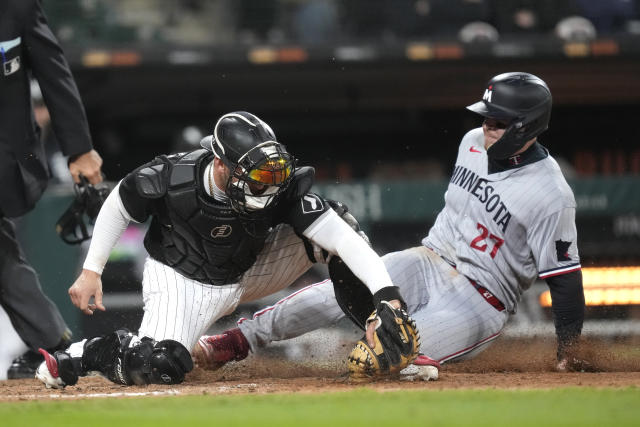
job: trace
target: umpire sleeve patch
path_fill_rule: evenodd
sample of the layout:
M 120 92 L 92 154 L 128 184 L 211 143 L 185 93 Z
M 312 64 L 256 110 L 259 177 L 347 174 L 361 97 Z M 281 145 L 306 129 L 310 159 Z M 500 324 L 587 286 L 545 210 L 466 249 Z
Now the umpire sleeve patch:
M 324 209 L 324 205 L 322 199 L 318 196 L 314 194 L 306 194 L 301 198 L 302 210 L 303 213 L 306 214 L 317 212 L 322 212 Z

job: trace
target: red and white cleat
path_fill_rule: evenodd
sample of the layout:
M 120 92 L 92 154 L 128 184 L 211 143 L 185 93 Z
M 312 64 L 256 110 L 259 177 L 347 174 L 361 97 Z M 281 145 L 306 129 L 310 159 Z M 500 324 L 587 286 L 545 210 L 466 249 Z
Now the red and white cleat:
M 432 380 L 434 381 L 438 379 L 441 366 L 439 362 L 424 355 L 419 355 L 413 363 L 401 371 L 400 374 L 402 380 L 409 381 L 421 380 L 426 381 Z
M 39 349 L 40 354 L 44 357 L 44 360 L 37 369 L 34 377 L 44 383 L 47 389 L 53 388 L 57 389 L 66 387 L 66 385 L 59 375 L 58 368 L 58 364 L 56 358 L 43 349 Z

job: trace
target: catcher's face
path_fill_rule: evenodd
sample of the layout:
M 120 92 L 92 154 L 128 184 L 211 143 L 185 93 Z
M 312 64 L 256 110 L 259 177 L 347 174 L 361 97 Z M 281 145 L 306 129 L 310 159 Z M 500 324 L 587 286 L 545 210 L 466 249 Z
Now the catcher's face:
M 237 165 L 233 171 L 220 159 L 216 158 L 216 168 L 219 178 L 215 181 L 219 188 L 224 188 L 226 193 L 231 199 L 233 208 L 240 213 L 247 213 L 263 209 L 270 205 L 277 195 L 284 190 L 290 181 L 294 168 L 294 160 L 289 156 L 279 156 L 275 155 L 267 158 L 249 168 L 242 164 Z
M 259 196 L 265 193 L 271 185 L 253 181 L 246 181 L 246 186 L 249 188 L 251 195 Z M 224 171 L 222 175 L 223 182 L 226 183 L 231 179 L 231 183 L 236 184 L 241 180 L 236 176 L 242 173 L 242 168 L 238 167 L 235 174 L 232 174 L 229 168 L 224 164 Z M 225 186 L 221 187 L 224 188 Z

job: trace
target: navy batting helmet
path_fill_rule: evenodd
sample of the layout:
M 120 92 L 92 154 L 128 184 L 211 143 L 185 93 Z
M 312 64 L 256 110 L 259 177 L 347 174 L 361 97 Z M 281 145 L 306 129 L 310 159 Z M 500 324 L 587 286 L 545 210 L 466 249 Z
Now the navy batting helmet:
M 508 125 L 502 137 L 488 148 L 487 154 L 492 158 L 503 159 L 512 155 L 520 149 L 530 140 L 536 137 L 548 128 L 552 103 L 552 98 L 549 88 L 543 80 L 531 74 L 522 72 L 512 72 L 500 74 L 494 77 L 488 82 L 482 100 L 466 108 L 484 117 L 507 121 Z

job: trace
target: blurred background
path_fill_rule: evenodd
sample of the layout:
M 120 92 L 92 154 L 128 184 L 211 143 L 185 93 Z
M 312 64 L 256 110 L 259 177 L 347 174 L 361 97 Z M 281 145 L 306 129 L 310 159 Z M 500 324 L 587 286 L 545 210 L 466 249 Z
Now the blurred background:
M 640 0 L 54 0 L 43 0 L 50 23 L 66 52 L 85 104 L 96 149 L 103 155 L 106 179 L 116 182 L 132 169 L 159 154 L 191 149 L 209 132 L 219 115 L 234 110 L 249 110 L 267 121 L 301 164 L 316 166 L 318 193 L 346 202 L 362 223 L 379 254 L 418 245 L 439 212 L 461 136 L 481 122 L 463 107 L 481 99 L 485 83 L 494 75 L 508 71 L 528 71 L 547 81 L 555 101 L 549 130 L 539 138 L 562 166 L 578 202 L 577 221 L 588 308 L 586 333 L 611 335 L 640 334 L 640 131 L 636 120 L 640 120 Z M 46 291 L 60 306 L 76 336 L 107 332 L 120 325 L 136 328 L 141 317 L 140 277 L 145 254 L 141 242 L 145 227 L 130 226 L 113 254 L 104 276 L 106 312 L 86 318 L 70 305 L 66 292 L 80 268 L 84 248 L 65 246 L 54 233 L 54 223 L 70 202 L 72 191 L 64 172 L 35 210 L 21 222 L 28 257 L 39 272 Z M 533 333 L 552 334 L 547 287 L 540 281 L 527 293 L 519 314 L 511 322 L 507 332 L 521 336 Z M 225 329 L 236 319 L 283 296 L 278 295 L 239 308 L 238 313 L 214 326 L 215 330 Z M 299 281 L 297 288 L 324 277 L 326 271 L 319 266 Z M 51 164 L 61 160 L 52 148 Z

